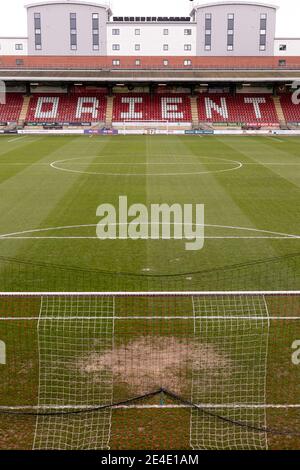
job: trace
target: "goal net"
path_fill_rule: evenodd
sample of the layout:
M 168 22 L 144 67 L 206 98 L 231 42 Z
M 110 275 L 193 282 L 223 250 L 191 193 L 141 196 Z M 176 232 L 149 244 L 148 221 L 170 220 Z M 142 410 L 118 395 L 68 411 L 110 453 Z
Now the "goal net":
M 166 120 L 158 121 L 157 122 L 144 120 L 142 121 L 123 121 L 119 123 L 115 123 L 115 126 L 119 128 L 119 133 L 126 135 L 127 134 L 140 132 L 145 134 L 154 135 L 161 132 L 168 134 L 170 130 L 175 128 L 177 123 L 173 123 Z M 178 124 L 177 127 L 178 129 Z
M 29 294 L 0 296 L 0 449 L 178 449 L 300 449 L 300 292 L 255 292 L 215 292 L 151 293 Z
M 300 285 L 300 253 L 280 257 L 268 258 L 251 262 L 211 269 L 204 269 L 192 272 L 155 275 L 150 272 L 136 273 L 108 272 L 95 269 L 84 269 L 75 266 L 57 265 L 29 260 L 22 260 L 0 257 L 0 283 L 2 292 L 97 292 L 160 291 L 166 292 L 171 291 L 230 291 L 285 291 L 298 290 Z

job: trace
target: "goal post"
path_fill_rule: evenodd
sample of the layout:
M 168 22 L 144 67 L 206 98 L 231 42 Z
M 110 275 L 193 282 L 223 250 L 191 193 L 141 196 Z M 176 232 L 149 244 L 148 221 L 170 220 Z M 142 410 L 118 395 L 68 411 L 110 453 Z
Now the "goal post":
M 248 291 L 242 292 L 212 292 L 58 293 L 0 294 L 0 342 L 5 345 L 6 361 L 1 363 L 0 408 L 0 448 L 69 449 L 251 449 L 300 448 L 300 291 Z M 1 438 L 7 428 L 11 430 L 8 441 Z
M 167 120 L 156 121 L 158 122 L 152 121 L 145 120 L 141 121 L 122 121 L 122 123 L 115 123 L 115 126 L 119 128 L 119 132 L 121 132 L 125 135 L 132 133 L 137 133 L 138 130 L 148 135 L 154 135 L 160 133 L 159 131 L 164 131 L 162 132 L 168 135 L 170 129 L 172 125 L 176 125 L 176 123 L 173 123 Z

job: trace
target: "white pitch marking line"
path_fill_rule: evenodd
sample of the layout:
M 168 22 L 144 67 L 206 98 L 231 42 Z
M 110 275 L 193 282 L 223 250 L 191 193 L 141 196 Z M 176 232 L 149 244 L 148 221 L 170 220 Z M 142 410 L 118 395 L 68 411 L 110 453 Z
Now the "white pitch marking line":
M 160 166 L 169 165 L 173 166 L 175 165 L 194 166 L 198 166 L 202 164 L 202 162 L 194 162 L 196 163 L 182 161 L 182 162 L 171 163 L 169 162 L 162 163 L 148 162 L 144 163 L 128 162 L 112 162 L 90 163 L 89 166 L 99 166 L 103 165 L 112 166 L 121 166 L 119 165 L 128 166 L 147 166 L 151 165 L 155 166 L 162 165 Z M 288 162 L 284 163 L 272 162 L 264 163 L 266 162 L 257 163 L 253 162 L 240 162 L 244 166 L 300 166 L 300 163 L 296 163 Z M 14 166 L 47 166 L 52 165 L 49 163 L 42 163 L 20 162 L 2 162 L 1 165 Z M 208 162 L 204 164 L 207 166 L 215 166 L 220 165 L 220 163 L 214 162 Z M 82 163 L 74 163 L 71 165 L 77 166 L 86 165 L 86 161 Z M 231 165 L 231 162 L 225 163 L 224 161 L 224 165 Z
M 43 228 L 29 230 L 4 234 L 0 235 L 0 240 L 9 239 L 21 239 L 20 235 L 21 236 L 26 236 L 26 240 L 28 234 L 40 233 L 45 232 L 64 230 L 76 229 L 81 228 L 92 228 L 97 227 L 97 224 L 79 224 L 81 225 L 63 226 L 59 227 Z M 208 224 L 204 224 L 204 228 L 205 227 L 216 228 L 220 228 L 224 229 L 241 231 L 258 233 L 270 235 L 274 237 L 278 237 L 280 239 L 294 239 L 298 240 L 300 237 L 300 235 L 296 235 L 272 231 L 252 228 L 234 226 L 218 225 Z M 60 237 L 54 236 L 56 237 L 46 237 L 46 239 L 61 239 L 59 238 L 66 239 L 99 239 L 96 237 L 91 237 L 87 236 L 83 237 Z M 117 226 L 126 225 L 126 223 L 120 224 L 116 223 Z M 194 224 L 197 226 L 203 226 L 202 224 Z M 182 225 L 175 223 L 171 225 Z M 264 238 L 273 238 L 268 236 Z M 223 240 L 223 236 L 219 238 Z M 235 238 L 240 239 L 240 236 Z M 35 237 L 38 238 L 43 238 L 41 237 Z M 254 238 L 253 236 L 249 238 Z M 29 237 L 30 240 L 32 237 Z
M 195 175 L 210 174 L 223 173 L 231 171 L 239 170 L 243 167 L 243 163 L 239 161 L 231 160 L 215 157 L 195 156 L 189 155 L 185 157 L 192 158 L 202 158 L 210 160 L 217 160 L 223 163 L 227 164 L 231 164 L 236 165 L 231 168 L 227 169 L 204 171 L 200 172 L 186 173 L 181 172 L 179 173 L 105 173 L 99 172 L 81 171 L 73 169 L 63 168 L 59 167 L 59 164 L 70 162 L 74 162 L 76 160 L 81 160 L 85 157 L 80 157 L 55 161 L 49 165 L 54 169 L 70 173 L 74 173 L 94 175 L 119 176 L 182 176 Z M 97 157 L 88 157 L 91 158 L 107 158 L 103 156 L 99 156 Z M 195 164 L 201 165 L 203 162 L 195 162 Z M 184 155 L 180 155 L 180 157 L 184 157 Z M 145 165 L 149 165 L 148 161 Z M 176 165 L 176 162 L 172 163 Z M 184 164 L 184 162 L 181 163 Z
M 240 403 L 234 404 L 210 404 L 206 403 L 202 404 L 188 405 L 182 404 L 174 405 L 176 404 L 154 405 L 116 405 L 118 406 L 109 405 L 114 409 L 121 409 L 125 410 L 130 409 L 173 409 L 192 408 L 197 407 L 205 409 L 296 409 L 300 408 L 300 404 L 244 404 Z M 26 405 L 24 406 L 0 406 L 0 411 L 15 411 L 30 410 L 42 412 L 44 410 L 48 411 L 53 410 L 84 410 L 92 410 L 98 407 L 98 405 L 87 405 L 83 406 L 79 405 L 34 406 Z
M 265 138 L 275 142 L 281 143 L 285 143 L 285 141 L 279 138 L 275 135 L 271 136 L 265 136 Z
M 147 316 L 127 316 L 123 317 L 117 316 L 112 317 L 110 316 L 76 316 L 64 317 L 57 316 L 53 317 L 1 317 L 0 322 L 3 321 L 50 321 L 54 322 L 59 321 L 72 321 L 95 320 L 100 320 L 133 321 L 141 320 L 145 321 L 160 320 L 166 321 L 175 320 L 187 321 L 202 320 L 217 320 L 230 321 L 234 320 L 261 321 L 300 321 L 300 317 L 288 317 L 276 316 L 278 317 L 250 316 Z
M 19 141 L 26 138 L 26 136 L 22 136 L 24 137 L 19 137 L 12 139 L 8 140 L 9 143 L 17 141 Z
M 0 240 L 102 240 L 95 236 L 55 236 L 41 237 L 36 236 L 28 237 L 14 236 L 10 237 L 6 236 L 0 236 Z M 280 236 L 275 237 L 271 236 L 260 237 L 232 236 L 222 236 L 216 237 L 210 236 L 206 236 L 205 239 L 208 240 L 300 240 L 300 236 L 288 236 L 284 237 Z M 150 237 L 140 237 L 139 240 L 151 241 L 172 240 L 179 240 L 174 237 L 160 237 L 159 239 L 155 239 Z M 114 238 L 110 237 L 105 239 L 113 241 L 116 240 L 128 240 L 128 237 L 118 237 Z
M 300 291 L 290 291 L 172 291 L 153 291 L 149 292 L 145 291 L 138 291 L 117 292 L 113 291 L 109 292 L 67 292 L 0 292 L 0 297 L 26 297 L 24 298 L 33 297 L 62 297 L 69 298 L 73 296 L 76 297 L 122 297 L 158 297 L 162 296 L 169 297 L 194 297 L 198 296 L 207 297 L 222 297 L 235 296 L 242 297 L 249 296 L 253 297 L 262 296 L 300 296 Z

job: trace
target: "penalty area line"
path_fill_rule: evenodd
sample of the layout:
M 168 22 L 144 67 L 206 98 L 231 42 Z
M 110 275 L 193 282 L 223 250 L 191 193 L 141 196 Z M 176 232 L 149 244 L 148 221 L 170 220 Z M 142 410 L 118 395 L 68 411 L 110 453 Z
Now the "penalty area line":
M 112 406 L 113 409 L 167 409 L 194 408 L 196 406 L 205 409 L 296 409 L 300 408 L 300 404 L 245 404 L 241 403 L 231 404 L 219 404 L 202 403 L 193 405 L 185 404 L 171 404 L 157 405 L 153 404 L 145 405 L 122 405 Z M 34 406 L 27 405 L 23 406 L 0 406 L 0 411 L 12 411 L 33 410 L 42 412 L 44 410 L 48 411 L 53 410 L 93 410 L 97 406 L 89 405 L 82 406 L 80 405 L 74 405 Z
M 104 241 L 129 240 L 129 237 L 110 237 L 103 239 L 96 236 L 38 236 L 10 236 L 0 236 L 0 241 L 7 240 L 95 240 Z M 207 240 L 271 240 L 299 240 L 300 236 L 205 236 L 204 239 Z M 154 238 L 148 237 L 139 237 L 138 240 L 154 241 L 171 240 L 183 241 L 188 240 L 184 238 L 166 237 Z

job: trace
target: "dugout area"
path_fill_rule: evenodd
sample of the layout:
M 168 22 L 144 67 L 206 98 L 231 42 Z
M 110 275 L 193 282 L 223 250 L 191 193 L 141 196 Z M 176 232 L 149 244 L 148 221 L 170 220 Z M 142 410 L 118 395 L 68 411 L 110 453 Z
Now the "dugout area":
M 300 385 L 299 380 L 300 296 L 294 293 L 274 294 L 260 292 L 255 294 L 187 294 L 69 295 L 3 295 L 0 299 L 1 314 L 0 339 L 2 343 L 0 397 L 0 449 L 164 449 L 251 449 L 297 449 L 300 445 Z

